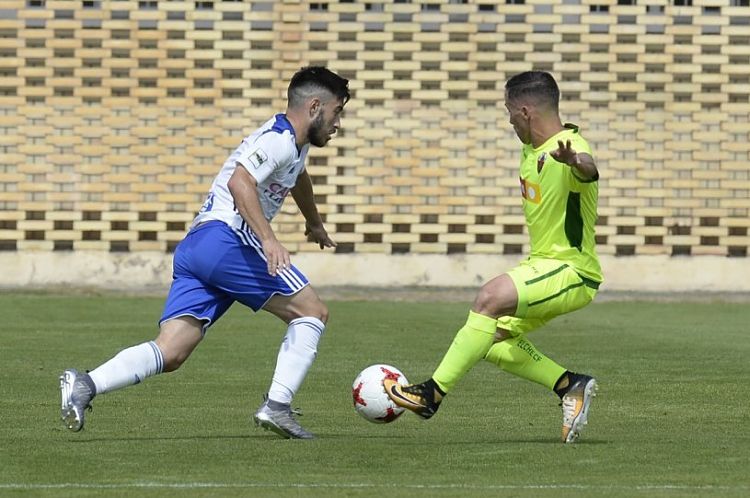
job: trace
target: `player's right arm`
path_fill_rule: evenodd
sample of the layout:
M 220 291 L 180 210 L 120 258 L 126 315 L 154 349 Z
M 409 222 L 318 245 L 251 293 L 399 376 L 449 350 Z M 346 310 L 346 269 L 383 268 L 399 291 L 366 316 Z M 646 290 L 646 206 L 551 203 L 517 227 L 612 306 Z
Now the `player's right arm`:
M 575 172 L 574 174 L 578 179 L 586 182 L 598 179 L 599 174 L 596 165 L 592 156 L 584 151 L 577 152 L 571 145 L 571 140 L 567 140 L 565 144 L 560 140 L 558 140 L 558 149 L 551 152 L 552 157 L 556 160 L 571 167 Z
M 227 184 L 228 188 L 234 199 L 235 205 L 239 213 L 262 243 L 264 253 L 267 259 L 269 275 L 276 275 L 278 270 L 291 267 L 289 252 L 278 240 L 263 212 L 258 196 L 257 181 L 242 165 L 238 164 Z

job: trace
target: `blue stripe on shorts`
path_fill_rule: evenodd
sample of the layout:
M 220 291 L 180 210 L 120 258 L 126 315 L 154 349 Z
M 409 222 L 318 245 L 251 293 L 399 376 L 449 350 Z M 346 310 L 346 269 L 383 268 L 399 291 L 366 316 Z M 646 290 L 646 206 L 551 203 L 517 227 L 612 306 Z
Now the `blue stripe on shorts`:
M 173 280 L 160 322 L 181 316 L 192 316 L 205 322 L 204 330 L 221 317 L 236 300 L 257 312 L 267 301 L 277 294 L 286 296 L 296 294 L 309 283 L 305 275 L 294 266 L 273 276 L 268 274 L 266 259 L 260 242 L 250 231 L 234 230 L 221 221 L 208 221 L 191 230 L 177 247 L 173 259 Z

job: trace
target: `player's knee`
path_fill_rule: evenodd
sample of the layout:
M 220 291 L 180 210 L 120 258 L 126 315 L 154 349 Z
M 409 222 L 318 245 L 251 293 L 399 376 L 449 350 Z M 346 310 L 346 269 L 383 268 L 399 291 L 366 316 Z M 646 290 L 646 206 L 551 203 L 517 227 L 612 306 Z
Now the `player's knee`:
M 179 317 L 162 323 L 158 337 L 154 341 L 161 352 L 164 364 L 162 372 L 170 372 L 178 369 L 187 359 L 198 344 L 202 339 L 202 322 L 190 317 Z
M 487 316 L 495 317 L 499 316 L 497 313 L 496 297 L 492 289 L 489 285 L 484 285 L 479 291 L 474 301 L 472 309 L 478 313 Z
M 281 316 L 282 319 L 287 318 L 284 320 L 288 323 L 296 319 L 308 317 L 315 318 L 326 324 L 327 324 L 329 314 L 328 309 L 325 305 L 321 304 L 313 308 L 308 307 L 308 308 L 301 310 L 297 310 L 286 315 Z
M 322 301 L 319 297 L 315 296 L 314 299 L 305 300 L 303 307 L 302 305 L 297 311 L 300 317 L 306 316 L 316 318 L 325 324 L 327 323 L 329 315 L 329 311 L 327 306 Z
M 329 315 L 329 311 L 327 307 L 324 303 L 321 302 L 318 308 L 318 312 L 316 318 L 318 318 L 322 323 L 327 324 L 328 319 Z
M 501 275 L 481 287 L 475 299 L 472 309 L 478 313 L 495 318 L 502 316 L 511 315 L 515 312 L 517 305 L 517 296 L 514 284 L 508 275 Z
M 164 366 L 162 372 L 171 372 L 177 370 L 187 359 L 190 355 L 193 349 L 189 347 L 184 347 L 184 345 L 173 341 L 168 341 L 160 340 L 164 338 L 162 336 L 155 341 L 161 352 Z
M 176 370 L 185 362 L 189 355 L 182 353 L 183 354 L 169 355 L 170 356 L 164 355 L 164 365 L 163 372 L 171 372 Z

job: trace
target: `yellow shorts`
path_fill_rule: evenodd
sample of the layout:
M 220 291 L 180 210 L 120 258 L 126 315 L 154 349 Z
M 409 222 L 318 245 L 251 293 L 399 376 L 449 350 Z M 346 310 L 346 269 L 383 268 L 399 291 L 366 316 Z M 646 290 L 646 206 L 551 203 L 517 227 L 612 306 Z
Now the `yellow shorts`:
M 514 336 L 539 328 L 554 317 L 580 309 L 590 303 L 596 295 L 599 283 L 578 274 L 572 267 L 558 260 L 551 259 L 529 258 L 507 273 L 514 282 L 518 295 L 518 303 L 515 315 L 498 318 L 498 328 L 507 330 Z

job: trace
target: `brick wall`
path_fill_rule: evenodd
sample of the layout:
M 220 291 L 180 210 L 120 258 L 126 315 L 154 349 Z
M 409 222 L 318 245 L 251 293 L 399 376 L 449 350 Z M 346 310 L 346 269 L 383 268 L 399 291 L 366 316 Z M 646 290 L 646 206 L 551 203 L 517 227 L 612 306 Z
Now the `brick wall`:
M 517 182 L 519 147 L 503 105 L 503 84 L 509 76 L 527 69 L 551 70 L 561 84 L 563 120 L 578 123 L 594 148 L 602 176 L 598 242 L 602 255 L 747 256 L 750 239 L 750 2 L 746 0 L 535 0 L 287 1 L 0 1 L 0 251 L 170 251 L 182 237 L 220 165 L 242 137 L 285 106 L 285 89 L 291 74 L 305 64 L 324 64 L 350 78 L 354 96 L 344 112 L 342 132 L 325 148 L 313 151 L 308 164 L 321 210 L 341 252 L 393 254 L 523 254 L 528 249 Z M 316 246 L 304 242 L 301 219 L 290 198 L 274 226 L 290 251 L 316 251 Z

